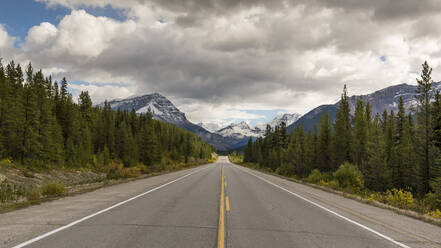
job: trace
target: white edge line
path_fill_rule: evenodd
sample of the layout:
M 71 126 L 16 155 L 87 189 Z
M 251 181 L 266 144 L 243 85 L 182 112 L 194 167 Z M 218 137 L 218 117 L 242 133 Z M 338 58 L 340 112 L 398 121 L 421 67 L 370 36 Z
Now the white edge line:
M 291 194 L 315 206 L 320 208 L 341 218 L 353 224 L 358 226 L 383 238 L 403 248 L 410 248 L 410 247 L 393 239 L 366 226 L 346 217 L 325 207 L 306 198 L 296 193 L 290 191 L 261 177 L 242 168 L 236 165 L 239 169 L 249 174 L 254 176 L 263 181 L 278 188 Z
M 145 192 L 123 201 L 104 209 L 84 217 L 80 219 L 63 226 L 46 233 L 25 242 L 19 244 L 11 248 L 21 248 L 26 246 L 43 239 L 54 234 L 71 227 L 86 220 L 115 208 L 143 196 L 153 192 L 164 187 L 173 183 L 181 180 L 206 168 L 202 168 L 197 170 L 164 184 Z

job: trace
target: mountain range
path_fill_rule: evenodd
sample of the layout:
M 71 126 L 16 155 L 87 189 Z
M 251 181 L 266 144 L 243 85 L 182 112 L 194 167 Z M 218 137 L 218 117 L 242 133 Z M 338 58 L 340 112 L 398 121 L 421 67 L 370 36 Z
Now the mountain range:
M 217 150 L 224 151 L 234 149 L 242 146 L 246 144 L 249 138 L 255 139 L 263 136 L 267 125 L 269 125 L 273 128 L 283 122 L 288 126 L 289 133 L 297 126 L 302 126 L 308 131 L 312 131 L 315 125 L 319 125 L 320 121 L 320 117 L 328 111 L 331 121 L 334 122 L 338 111 L 339 102 L 332 104 L 320 105 L 302 116 L 294 113 L 282 113 L 278 115 L 271 121 L 265 124 L 261 124 L 251 127 L 247 122 L 231 123 L 227 125 L 218 123 L 202 123 L 194 124 L 187 119 L 185 113 L 181 112 L 172 102 L 162 95 L 158 93 L 154 93 L 141 96 L 131 97 L 126 99 L 109 101 L 111 108 L 115 110 L 119 109 L 131 111 L 133 109 L 139 114 L 143 114 L 150 110 L 154 119 L 167 122 L 187 130 L 196 134 L 208 143 L 212 144 Z M 352 115 L 355 110 L 357 100 L 361 97 L 365 102 L 369 101 L 372 108 L 372 115 L 381 114 L 384 110 L 397 112 L 399 98 L 402 97 L 407 112 L 411 111 L 416 105 L 416 85 L 400 84 L 382 89 L 366 95 L 355 95 L 348 98 Z M 434 88 L 437 90 L 441 89 L 441 82 L 434 83 Z
M 400 84 L 381 89 L 370 94 L 362 95 L 356 95 L 348 97 L 349 106 L 352 114 L 354 114 L 355 108 L 358 100 L 361 96 L 364 102 L 369 102 L 371 105 L 373 118 L 378 112 L 381 116 L 384 110 L 398 112 L 398 106 L 399 98 L 402 97 L 406 113 L 408 113 L 416 108 L 417 101 L 416 100 L 416 95 L 417 85 Z M 336 104 L 320 105 L 304 115 L 288 127 L 288 131 L 292 131 L 297 126 L 303 126 L 308 131 L 312 131 L 315 125 L 319 126 L 320 120 L 320 116 L 328 111 L 331 122 L 334 122 L 337 114 L 340 100 Z M 441 90 L 441 82 L 434 82 L 433 85 L 434 90 Z
M 184 113 L 179 110 L 172 102 L 162 95 L 158 93 L 154 93 L 141 96 L 131 97 L 126 99 L 109 101 L 111 108 L 115 110 L 126 110 L 131 111 L 133 108 L 137 114 L 145 114 L 150 110 L 154 119 L 166 122 L 172 124 L 196 134 L 204 141 L 214 146 L 217 150 L 224 151 L 236 148 L 242 146 L 246 143 L 247 139 L 246 137 L 241 138 L 235 137 L 225 137 L 217 133 L 211 132 L 204 128 L 189 121 Z

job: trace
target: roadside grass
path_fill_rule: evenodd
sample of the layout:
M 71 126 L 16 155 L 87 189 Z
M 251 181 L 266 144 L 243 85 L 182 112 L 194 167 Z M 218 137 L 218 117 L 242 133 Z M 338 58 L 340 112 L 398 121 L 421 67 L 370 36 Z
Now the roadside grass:
M 243 163 L 240 156 L 229 156 L 230 161 L 235 164 L 256 170 L 282 178 L 298 183 L 303 184 L 332 193 L 385 209 L 393 210 L 394 212 L 441 226 L 441 212 L 439 208 L 440 204 L 436 196 L 432 193 L 427 194 L 424 198 L 420 199 L 415 198 L 410 191 L 395 188 L 382 192 L 374 192 L 364 188 L 361 173 L 357 172 L 355 168 L 350 165 L 342 165 L 335 173 L 322 173 L 316 169 L 312 171 L 308 177 L 301 179 L 294 176 L 288 177 L 275 172 L 270 169 L 261 167 L 257 164 L 253 163 Z
M 0 214 L 59 199 L 65 197 L 73 196 L 93 191 L 101 188 L 129 182 L 191 168 L 215 162 L 218 157 L 214 154 L 210 160 L 191 159 L 186 163 L 181 162 L 177 163 L 173 163 L 169 161 L 163 161 L 159 164 L 152 166 L 139 165 L 126 168 L 118 161 L 111 161 L 107 166 L 103 166 L 97 169 L 95 173 L 100 173 L 104 176 L 99 177 L 83 178 L 76 180 L 73 184 L 64 174 L 55 179 L 51 175 L 53 171 L 44 169 L 36 171 L 15 164 L 9 160 L 0 160 Z M 57 173 L 61 173 L 71 174 L 72 172 L 81 174 L 86 171 L 88 176 L 90 170 L 79 168 L 77 171 L 70 169 L 57 170 Z M 11 182 L 4 174 L 17 180 Z M 32 180 L 32 184 L 28 183 Z

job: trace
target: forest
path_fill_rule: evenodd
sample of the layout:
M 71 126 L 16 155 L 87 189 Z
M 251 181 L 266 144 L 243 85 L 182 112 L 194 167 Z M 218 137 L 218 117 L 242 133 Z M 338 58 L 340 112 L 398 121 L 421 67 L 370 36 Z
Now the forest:
M 399 101 L 397 113 L 385 111 L 381 114 L 372 114 L 369 102 L 365 99 L 359 98 L 353 114 L 351 114 L 346 86 L 344 87 L 339 104 L 339 110 L 335 122 L 331 124 L 328 113 L 322 115 L 320 125 L 314 127 L 314 132 L 305 132 L 303 127 L 298 127 L 289 135 L 285 123 L 272 129 L 268 125 L 264 138 L 259 138 L 254 142 L 250 139 L 244 151 L 243 163 L 256 164 L 261 168 L 289 177 L 304 178 L 313 182 L 336 188 L 344 188 L 353 191 L 383 192 L 415 195 L 420 199 L 425 201 L 425 205 L 432 209 L 441 208 L 441 93 L 433 89 L 431 76 L 432 70 L 425 61 L 420 79 L 417 79 L 417 106 L 407 114 L 401 97 Z
M 170 164 L 183 163 L 198 160 L 206 160 L 211 158 L 213 148 L 195 135 L 169 124 L 152 119 L 151 113 L 138 115 L 133 111 L 113 111 L 107 102 L 101 107 L 94 106 L 88 92 L 81 92 L 77 100 L 69 93 L 67 80 L 63 78 L 59 83 L 44 75 L 41 70 L 35 72 L 30 62 L 23 73 L 21 66 L 13 61 L 4 66 L 0 61 L 0 159 L 7 159 L 27 168 L 39 169 L 62 168 L 87 168 L 96 169 L 115 161 L 127 168 L 139 165 L 158 168 L 164 167 Z

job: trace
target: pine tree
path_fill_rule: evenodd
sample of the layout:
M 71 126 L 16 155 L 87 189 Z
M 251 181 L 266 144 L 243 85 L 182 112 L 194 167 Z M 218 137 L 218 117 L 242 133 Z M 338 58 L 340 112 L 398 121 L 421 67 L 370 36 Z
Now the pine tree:
M 254 162 L 253 157 L 253 142 L 251 138 L 252 137 L 250 137 L 244 151 L 244 162 Z
M 368 188 L 378 191 L 385 191 L 388 185 L 387 178 L 389 175 L 388 167 L 387 169 L 384 158 L 385 151 L 384 150 L 384 144 L 383 131 L 382 125 L 379 114 L 377 114 L 374 119 L 372 123 L 370 124 L 370 128 L 367 149 L 367 159 L 366 170 L 364 174 L 365 178 L 365 183 Z
M 431 75 L 432 71 L 426 60 L 422 66 L 423 68 L 421 76 L 421 79 L 417 79 L 417 91 L 418 111 L 417 115 L 418 127 L 418 134 L 417 139 L 419 143 L 421 148 L 419 153 L 420 157 L 419 162 L 420 160 L 420 173 L 421 187 L 419 191 L 422 194 L 429 192 L 429 184 L 431 177 L 431 172 L 430 170 L 433 163 L 433 158 L 431 158 L 430 150 L 432 145 L 431 141 L 432 137 L 432 128 L 431 109 L 430 103 L 433 97 L 432 82 Z
M 320 170 L 326 172 L 330 172 L 336 169 L 336 167 L 333 162 L 332 135 L 332 131 L 330 121 L 329 114 L 327 111 L 326 114 L 321 117 L 320 127 L 319 144 L 318 154 L 319 158 Z
M 396 137 L 394 150 L 396 161 L 392 166 L 394 167 L 392 176 L 391 180 L 394 187 L 399 188 L 406 188 L 411 186 L 412 169 L 413 163 L 413 159 L 412 152 L 413 154 L 411 131 L 409 120 L 405 113 L 404 103 L 402 97 L 400 97 L 398 107 L 398 111 L 396 119 L 396 129 L 395 133 Z
M 339 165 L 346 161 L 352 162 L 352 153 L 351 149 L 352 145 L 352 127 L 350 121 L 350 110 L 349 105 L 346 85 L 345 84 L 339 105 L 339 108 L 335 122 L 334 126 L 335 134 L 335 146 L 334 144 L 335 149 L 334 154 L 335 152 L 335 161 L 337 165 Z
M 354 119 L 354 137 L 353 141 L 354 149 L 354 162 L 359 166 L 360 171 L 365 172 L 364 163 L 367 159 L 367 153 L 366 151 L 368 135 L 368 122 L 366 118 L 367 117 L 365 111 L 365 105 L 362 98 L 358 98 Z
M 385 159 L 386 165 L 388 170 L 390 170 L 392 175 L 398 173 L 397 171 L 396 162 L 396 151 L 395 153 L 396 147 L 395 149 L 396 144 L 395 139 L 396 141 L 395 115 L 393 111 L 391 111 L 390 115 L 388 115 L 387 119 L 386 128 L 384 134 Z M 393 182 L 391 182 L 391 178 L 389 176 L 389 184 L 393 185 Z

